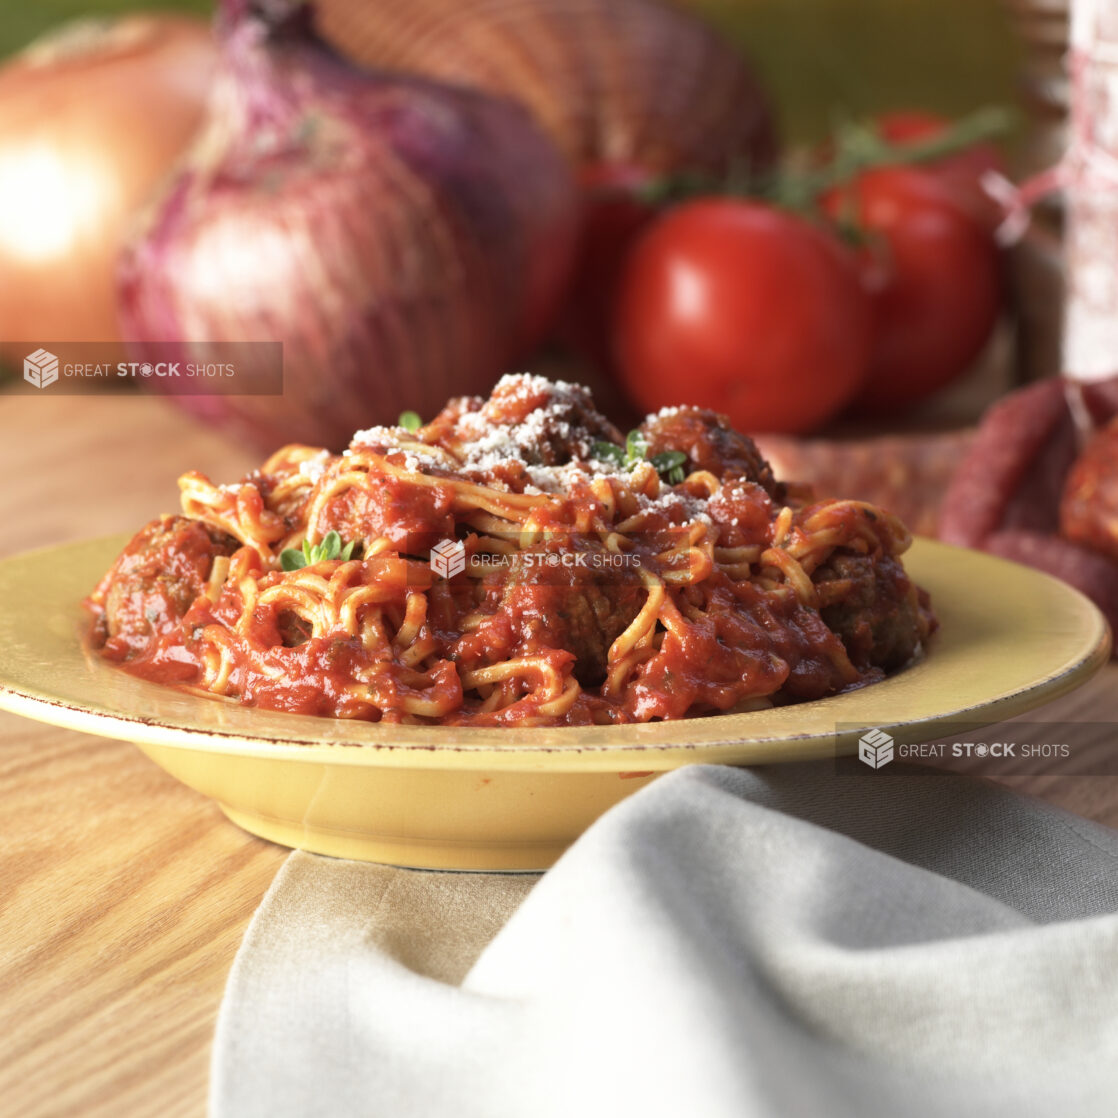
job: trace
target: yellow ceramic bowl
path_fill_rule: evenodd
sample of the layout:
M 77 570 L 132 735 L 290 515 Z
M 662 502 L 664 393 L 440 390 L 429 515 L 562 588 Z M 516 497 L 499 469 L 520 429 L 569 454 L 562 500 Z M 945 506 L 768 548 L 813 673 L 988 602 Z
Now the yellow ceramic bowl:
M 1109 656 L 1109 633 L 1099 612 L 1077 592 L 1039 573 L 984 555 L 920 540 L 905 559 L 912 576 L 930 591 L 941 625 L 926 658 L 880 684 L 817 702 L 751 713 L 636 726 L 518 730 L 394 726 L 306 717 L 256 710 L 139 681 L 105 663 L 82 646 L 80 603 L 126 541 L 115 537 L 56 548 L 0 561 L 0 708 L 83 732 L 130 740 L 173 776 L 215 800 L 234 823 L 275 842 L 331 855 L 420 867 L 505 870 L 547 867 L 601 813 L 663 772 L 690 763 L 756 764 L 825 758 L 853 751 L 859 734 L 872 725 L 927 739 L 956 721 L 979 725 L 1012 716 L 1063 694 L 1088 678 Z

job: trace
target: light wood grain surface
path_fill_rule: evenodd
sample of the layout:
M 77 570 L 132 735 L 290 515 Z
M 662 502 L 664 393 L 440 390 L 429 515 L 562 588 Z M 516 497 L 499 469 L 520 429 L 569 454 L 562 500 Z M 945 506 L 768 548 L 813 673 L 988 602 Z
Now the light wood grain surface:
M 237 830 L 211 803 L 170 778 L 133 748 L 0 714 L 0 1115 L 22 1118 L 163 1118 L 204 1115 L 210 1043 L 224 982 L 246 924 L 288 852 Z M 210 434 L 159 401 L 138 397 L 0 397 L 0 522 L 6 525 L 3 553 L 137 527 L 162 511 L 177 511 L 177 475 L 191 466 L 233 480 L 258 459 L 254 453 Z
M 212 804 L 170 779 L 128 744 L 91 738 L 0 714 L 0 1116 L 17 1118 L 198 1118 L 205 1113 L 209 1048 L 225 978 L 247 922 L 287 852 L 251 837 L 228 824 Z M 6 526 L 0 553 L 137 527 L 157 513 L 177 509 L 176 476 L 191 467 L 231 481 L 257 460 L 254 452 L 211 435 L 158 401 L 142 398 L 0 397 L 0 522 Z M 1118 777 L 1029 776 L 1005 780 L 1086 816 L 1118 826 Z M 1112 667 L 1082 690 L 1030 717 L 1101 723 L 1096 746 L 1101 753 L 1115 746 L 1105 723 L 1118 721 L 1118 672 Z

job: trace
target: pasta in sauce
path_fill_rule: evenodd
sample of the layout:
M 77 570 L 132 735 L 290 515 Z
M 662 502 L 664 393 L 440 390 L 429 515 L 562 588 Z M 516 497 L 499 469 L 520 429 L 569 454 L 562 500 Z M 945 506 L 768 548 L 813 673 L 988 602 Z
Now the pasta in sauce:
M 935 625 L 926 596 L 910 582 L 899 560 L 911 537 L 894 515 L 861 501 L 812 499 L 778 482 L 752 442 L 712 413 L 682 406 L 652 415 L 626 443 L 579 386 L 523 375 L 502 378 L 489 399 L 458 398 L 418 431 L 388 426 L 359 432 L 342 455 L 299 445 L 282 448 L 239 484 L 216 485 L 193 471 L 180 479 L 183 513 L 154 520 L 132 540 L 90 597 L 93 642 L 105 656 L 138 676 L 254 706 L 334 717 L 401 722 L 505 725 L 619 723 L 678 718 L 811 700 L 874 682 L 918 656 Z

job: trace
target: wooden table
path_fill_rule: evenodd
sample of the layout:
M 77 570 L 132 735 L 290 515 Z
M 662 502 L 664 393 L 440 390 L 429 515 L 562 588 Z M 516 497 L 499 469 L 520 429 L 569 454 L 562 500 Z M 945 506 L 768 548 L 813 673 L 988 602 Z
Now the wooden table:
M 0 1051 L 0 1117 L 195 1118 L 204 1114 L 211 1036 L 227 972 L 248 921 L 287 853 L 228 824 L 212 804 L 169 778 L 128 744 L 88 737 L 0 714 Z M 142 398 L 0 397 L 0 522 L 6 527 L 0 554 L 92 535 L 133 530 L 159 512 L 177 509 L 176 476 L 191 466 L 222 480 L 234 480 L 255 460 L 251 452 L 210 435 L 158 401 Z M 1118 778 L 1031 776 L 1006 780 L 1094 819 L 1118 826 Z M 1085 688 L 1033 716 L 1038 720 L 1118 721 L 1118 670 L 1111 667 Z
M 211 1036 L 225 978 L 247 922 L 288 852 L 230 826 L 214 805 L 173 780 L 127 743 L 93 738 L 0 714 L 0 1027 L 0 1115 L 138 1118 L 204 1114 Z M 0 520 L 5 526 L 4 553 L 87 536 L 133 530 L 160 512 L 178 510 L 176 476 L 192 466 L 232 480 L 254 463 L 254 454 L 215 437 L 157 401 L 144 397 L 0 397 Z

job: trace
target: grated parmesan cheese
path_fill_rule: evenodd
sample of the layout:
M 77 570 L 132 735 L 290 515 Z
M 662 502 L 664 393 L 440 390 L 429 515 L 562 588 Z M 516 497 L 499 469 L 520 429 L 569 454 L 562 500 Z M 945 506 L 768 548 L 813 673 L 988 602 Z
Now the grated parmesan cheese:
M 551 381 L 534 374 L 510 374 L 499 379 L 490 400 L 481 402 L 479 408 L 460 415 L 457 425 L 458 443 L 456 450 L 464 468 L 486 472 L 502 464 L 518 464 L 528 471 L 542 471 L 566 468 L 546 465 L 548 456 L 588 462 L 598 435 L 583 425 L 572 422 L 572 418 L 585 416 L 601 431 L 609 430 L 609 424 L 594 408 L 590 393 L 585 387 L 564 381 Z M 542 399 L 544 403 L 538 404 L 517 421 L 503 423 L 499 418 L 505 408 Z M 531 483 L 547 492 L 558 492 L 562 479 L 539 472 Z M 585 466 L 580 473 L 589 473 Z
M 381 445 L 390 447 L 399 445 L 401 428 L 384 426 L 374 426 L 369 428 L 355 432 L 350 444 L 361 445 Z
M 333 456 L 325 449 L 300 462 L 298 470 L 299 476 L 309 481 L 313 484 L 320 480 L 323 475 Z
M 478 397 L 462 398 L 448 445 L 465 476 L 498 488 L 514 488 L 531 495 L 566 496 L 579 486 L 603 477 L 630 484 L 636 471 L 652 468 L 643 460 L 629 464 L 595 454 L 595 444 L 617 436 L 613 428 L 595 408 L 589 390 L 582 385 L 526 373 L 504 375 L 497 383 L 489 400 Z M 666 516 L 670 523 L 697 521 L 713 526 L 704 500 L 664 483 L 658 498 L 636 495 L 641 510 Z M 402 448 L 404 468 L 411 472 L 447 474 L 447 461 L 421 453 L 411 445 Z M 398 447 L 403 432 L 398 428 L 378 426 L 355 433 L 353 447 L 368 445 L 389 448 Z M 648 420 L 669 418 L 688 409 L 666 406 Z

